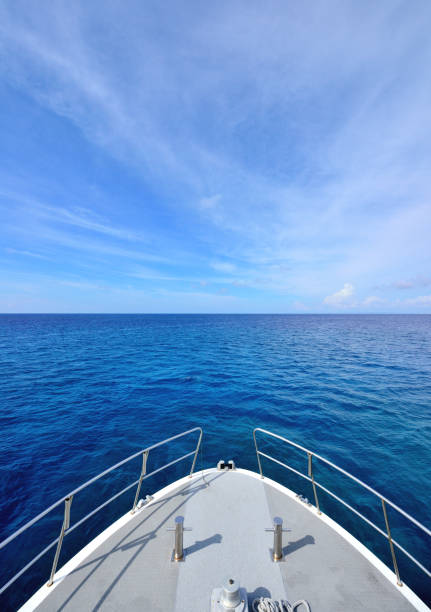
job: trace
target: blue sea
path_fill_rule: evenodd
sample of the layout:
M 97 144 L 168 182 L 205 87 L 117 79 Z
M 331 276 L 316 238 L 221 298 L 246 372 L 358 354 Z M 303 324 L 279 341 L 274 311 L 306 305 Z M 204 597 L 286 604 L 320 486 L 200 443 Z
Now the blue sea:
M 219 459 L 232 459 L 241 467 L 258 470 L 251 432 L 255 426 L 269 429 L 326 457 L 366 482 L 431 528 L 431 315 L 0 315 L 0 540 L 77 486 L 136 451 L 199 424 L 204 430 L 202 454 L 196 468 L 215 466 Z M 60 533 L 62 508 L 53 512 L 0 552 L 1 585 Z M 380 501 L 329 468 L 315 463 L 316 478 L 384 529 Z M 132 463 L 98 482 L 73 500 L 70 524 L 139 476 L 140 461 Z M 133 489 L 66 537 L 59 566 L 95 535 L 132 506 L 134 493 Z M 386 540 L 335 501 L 320 493 L 322 509 L 351 531 L 390 565 L 391 561 Z M 0 598 L 0 609 L 14 609 L 48 579 L 54 548 L 39 561 Z M 430 569 L 430 539 L 391 510 L 389 516 L 394 538 Z M 401 576 L 426 602 L 431 603 L 431 582 L 398 551 Z M 288 446 L 266 442 L 262 436 L 262 449 L 306 474 L 306 457 Z M 192 437 L 150 454 L 149 471 L 192 449 L 196 439 Z M 264 472 L 312 499 L 307 482 L 266 460 L 263 465 Z M 144 482 L 143 496 L 187 472 L 190 459 Z

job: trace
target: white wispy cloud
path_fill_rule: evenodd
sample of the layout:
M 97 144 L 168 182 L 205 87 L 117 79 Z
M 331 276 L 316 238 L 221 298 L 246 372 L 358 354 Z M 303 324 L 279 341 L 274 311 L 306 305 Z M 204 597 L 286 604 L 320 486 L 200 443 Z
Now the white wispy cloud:
M 144 236 L 142 232 L 136 232 L 130 229 L 122 228 L 117 225 L 107 223 L 100 218 L 100 215 L 89 209 L 82 206 L 76 206 L 72 209 L 68 209 L 61 206 L 49 204 L 23 194 L 4 191 L 0 191 L 0 198 L 14 201 L 17 205 L 21 207 L 23 214 L 27 217 L 31 217 L 39 219 L 45 219 L 57 224 L 66 225 L 70 225 L 75 227 L 127 241 L 139 242 L 144 240 Z
M 66 232 L 45 227 L 38 228 L 39 232 L 38 239 L 45 243 L 51 243 L 63 248 L 85 253 L 86 252 L 93 254 L 97 257 L 121 258 L 128 259 L 135 261 L 143 261 L 167 263 L 171 261 L 171 257 L 151 253 L 141 250 L 118 246 L 98 240 L 93 238 L 84 240 L 73 236 Z M 25 237 L 29 232 L 18 227 L 16 232 Z
M 48 260 L 50 258 L 45 255 L 42 255 L 42 254 L 30 251 L 19 249 L 11 248 L 7 248 L 4 250 L 8 253 L 20 255 L 27 257 L 29 257 Z
M 109 291 L 110 287 L 105 284 L 101 283 L 88 282 L 80 280 L 79 281 L 69 280 L 60 280 L 59 282 L 61 285 L 87 291 L 90 290 L 105 291 Z
M 431 295 L 424 295 L 422 296 L 418 296 L 414 298 L 409 298 L 404 301 L 405 304 L 409 306 L 431 306 Z
M 354 293 L 354 286 L 350 283 L 345 283 L 343 288 L 331 295 L 325 297 L 322 303 L 332 306 L 351 306 L 356 305 L 352 300 Z
M 380 290 L 392 290 L 390 289 L 405 290 L 416 289 L 422 287 L 426 287 L 431 286 L 431 278 L 423 276 L 418 276 L 413 278 L 403 280 L 399 280 L 388 283 L 384 283 L 376 286 L 373 288 Z
M 148 268 L 141 268 L 130 272 L 128 272 L 128 276 L 138 279 L 147 280 L 161 281 L 176 282 L 180 282 L 197 283 L 203 286 L 207 284 L 207 281 L 199 277 L 193 276 L 189 276 L 169 274 L 163 274 L 156 270 Z
M 385 301 L 383 298 L 376 296 L 368 296 L 363 300 L 362 304 L 365 306 L 371 306 L 380 305 L 385 303 Z
M 232 274 L 237 270 L 237 267 L 233 264 L 229 262 L 217 261 L 215 261 L 210 264 L 213 269 L 217 271 Z
M 221 194 L 217 194 L 215 195 L 201 198 L 199 201 L 200 206 L 204 209 L 214 209 L 220 201 L 221 199 Z
M 97 221 L 93 212 L 80 208 L 76 210 L 69 210 L 58 206 L 54 207 L 38 203 L 37 212 L 40 216 L 44 216 L 53 221 L 71 225 L 79 228 L 114 237 L 122 240 L 138 242 L 143 240 L 144 237 L 142 233 L 138 233 L 131 230 L 108 224 Z

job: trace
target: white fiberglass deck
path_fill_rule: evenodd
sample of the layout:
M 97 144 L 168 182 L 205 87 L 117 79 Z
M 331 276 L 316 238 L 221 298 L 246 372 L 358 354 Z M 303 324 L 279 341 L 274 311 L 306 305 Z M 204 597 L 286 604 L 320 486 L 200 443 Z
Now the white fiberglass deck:
M 259 596 L 288 599 L 292 603 L 299 599 L 307 599 L 313 612 L 361 612 L 365 609 L 371 611 L 405 612 L 428 609 L 405 587 L 396 587 L 394 576 L 381 564 L 360 546 L 346 540 L 327 517 L 317 517 L 314 507 L 308 507 L 286 489 L 267 479 L 261 480 L 257 474 L 243 470 L 224 472 L 207 470 L 204 481 L 201 474 L 177 482 L 155 496 L 155 500 L 134 514 L 123 517 L 57 573 L 53 587 L 44 587 L 24 606 L 24 610 L 120 610 L 202 612 L 209 611 L 211 592 L 229 577 L 237 579 L 248 592 L 250 609 L 252 600 Z M 292 531 L 283 535 L 285 558 L 280 564 L 271 560 L 272 534 L 265 531 L 277 514 Z M 177 515 L 184 515 L 184 525 L 193 530 L 184 534 L 185 562 L 171 562 L 174 534 L 168 531 Z

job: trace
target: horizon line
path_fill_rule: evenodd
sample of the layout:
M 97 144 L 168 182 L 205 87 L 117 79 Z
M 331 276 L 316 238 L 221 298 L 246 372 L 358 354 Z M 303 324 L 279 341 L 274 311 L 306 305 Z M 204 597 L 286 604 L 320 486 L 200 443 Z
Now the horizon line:
M 0 312 L 0 316 L 51 316 L 53 315 L 58 316 L 63 315 L 72 316 L 76 315 L 91 316 L 110 316 L 114 315 L 125 316 L 409 316 L 413 315 L 418 316 L 431 316 L 431 313 L 417 312 L 336 312 L 332 313 L 324 312 L 261 312 L 255 313 L 251 312 L 237 313 L 231 313 L 213 312 L 209 313 L 203 312 L 111 312 Z

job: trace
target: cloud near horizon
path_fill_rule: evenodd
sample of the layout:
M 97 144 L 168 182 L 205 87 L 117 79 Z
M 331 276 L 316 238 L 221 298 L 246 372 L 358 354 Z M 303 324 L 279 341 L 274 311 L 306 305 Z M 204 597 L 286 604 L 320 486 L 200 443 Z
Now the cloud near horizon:
M 431 125 L 428 69 L 431 51 L 428 27 L 431 4 L 317 1 L 310 6 L 273 0 L 269 8 L 245 2 L 208 4 L 171 2 L 168 11 L 155 2 L 101 2 L 55 3 L 33 6 L 21 0 L 6 0 L 0 6 L 1 153 L 0 176 L 0 311 L 249 312 L 302 312 L 339 311 L 431 312 L 428 299 L 431 222 Z
M 353 302 L 354 288 L 351 283 L 345 283 L 343 288 L 333 294 L 326 297 L 323 301 L 323 303 L 332 306 L 350 306 L 356 303 Z

